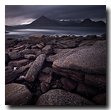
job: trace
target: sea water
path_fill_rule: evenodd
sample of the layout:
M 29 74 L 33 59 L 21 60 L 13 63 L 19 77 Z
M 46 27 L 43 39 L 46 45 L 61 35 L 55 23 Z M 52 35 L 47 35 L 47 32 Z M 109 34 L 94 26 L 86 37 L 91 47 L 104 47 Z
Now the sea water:
M 29 36 L 33 34 L 43 34 L 49 36 L 54 36 L 58 35 L 60 37 L 64 35 L 69 35 L 82 36 L 84 37 L 88 35 L 95 35 L 100 36 L 102 34 L 106 33 L 106 27 L 38 27 L 34 28 L 23 28 L 19 29 L 18 27 L 17 29 L 15 28 L 16 29 L 5 30 L 9 32 L 7 33 L 5 33 L 5 39 L 10 38 L 24 39 L 28 39 Z

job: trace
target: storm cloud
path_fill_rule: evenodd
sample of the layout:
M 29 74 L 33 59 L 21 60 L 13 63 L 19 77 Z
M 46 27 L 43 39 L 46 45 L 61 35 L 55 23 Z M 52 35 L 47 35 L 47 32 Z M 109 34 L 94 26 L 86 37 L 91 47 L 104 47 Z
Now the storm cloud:
M 78 19 L 82 20 L 86 18 L 91 18 L 93 20 L 101 20 L 106 21 L 106 6 L 104 5 L 6 5 L 5 8 L 5 24 L 8 25 L 12 25 L 23 24 L 31 22 L 36 19 L 43 15 L 49 18 L 56 19 Z

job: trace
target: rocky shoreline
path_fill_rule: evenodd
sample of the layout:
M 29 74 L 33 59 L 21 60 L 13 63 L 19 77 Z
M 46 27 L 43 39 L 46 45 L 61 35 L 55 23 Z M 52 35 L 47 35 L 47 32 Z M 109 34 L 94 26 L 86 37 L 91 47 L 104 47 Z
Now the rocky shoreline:
M 28 40 L 8 39 L 5 43 L 5 104 L 8 105 L 106 105 L 106 34 L 101 35 L 101 37 L 97 37 L 96 35 L 88 35 L 85 37 L 81 36 L 77 37 L 73 35 L 71 36 L 53 37 L 47 37 L 41 34 L 35 34 L 30 36 Z

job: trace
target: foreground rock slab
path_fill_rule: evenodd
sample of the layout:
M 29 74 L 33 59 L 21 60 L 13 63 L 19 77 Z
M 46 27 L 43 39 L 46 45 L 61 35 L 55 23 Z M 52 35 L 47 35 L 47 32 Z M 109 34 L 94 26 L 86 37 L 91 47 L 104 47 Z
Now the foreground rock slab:
M 73 69 L 78 70 L 79 70 L 83 71 L 87 73 L 93 73 L 102 74 L 106 74 L 106 41 L 97 41 L 94 45 L 88 48 L 85 48 L 73 53 L 73 54 L 70 55 L 64 58 L 56 60 L 57 61 L 54 61 L 52 66 L 54 67 L 52 68 L 56 67 L 61 68 L 75 70 Z
M 29 69 L 25 77 L 25 80 L 29 82 L 33 82 L 37 76 L 39 71 L 40 71 L 44 63 L 46 56 L 45 54 L 42 54 L 38 56 L 33 63 Z
M 25 85 L 13 83 L 9 83 L 11 84 L 7 84 L 5 87 L 5 104 L 8 105 L 24 105 L 28 104 L 31 100 L 32 96 L 32 94 L 27 88 Z
M 54 89 L 56 90 L 51 90 L 44 94 L 40 96 L 36 104 L 37 105 L 95 105 L 95 104 L 88 100 L 82 97 L 77 94 L 75 94 L 68 92 L 65 91 L 60 89 Z

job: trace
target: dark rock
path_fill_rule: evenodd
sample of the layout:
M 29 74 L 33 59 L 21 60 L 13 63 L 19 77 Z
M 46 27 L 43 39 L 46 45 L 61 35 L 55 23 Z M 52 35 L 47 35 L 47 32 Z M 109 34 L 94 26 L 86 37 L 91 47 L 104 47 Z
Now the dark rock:
M 5 47 L 11 47 L 15 46 L 18 42 L 18 39 L 12 39 L 14 40 L 9 40 L 5 42 Z
M 33 82 L 37 76 L 39 71 L 40 71 L 44 63 L 46 56 L 45 54 L 42 54 L 38 56 L 29 69 L 25 77 L 25 80 L 31 82 Z
M 26 105 L 30 102 L 32 97 L 32 93 L 28 90 L 26 86 L 21 84 L 11 83 L 12 84 L 7 84 L 5 87 L 5 104 L 8 105 Z
M 44 94 L 49 88 L 49 84 L 43 82 L 41 83 L 40 84 L 41 90 Z
M 20 74 L 27 70 L 28 68 L 29 70 L 29 68 L 32 64 L 32 62 L 28 64 L 28 65 L 20 67 L 20 68 L 15 70 L 14 71 L 13 66 L 6 66 L 5 69 L 5 82 L 6 84 L 12 81 L 17 78 L 18 74 Z
M 99 94 L 95 96 L 92 100 L 95 104 L 100 105 L 106 105 L 106 93 L 101 93 L 103 94 Z
M 42 70 L 43 71 L 39 74 L 39 78 L 38 76 L 40 82 L 51 83 L 52 78 L 52 74 L 53 70 L 51 68 L 47 67 L 46 68 Z
M 91 40 L 97 38 L 97 36 L 95 35 L 88 35 L 83 39 L 87 40 Z
M 40 56 L 38 55 L 42 54 L 42 51 L 39 49 L 30 49 L 33 50 L 33 51 L 36 56 Z
M 83 83 L 79 83 L 77 89 L 77 93 L 87 98 L 92 98 L 100 92 L 99 89 L 92 86 L 87 85 Z
M 68 92 L 65 91 L 60 89 L 53 89 L 55 90 L 51 90 L 44 94 L 40 96 L 36 104 L 37 105 L 93 105 L 95 104 L 86 99 L 82 97 L 77 94 L 75 94 Z
M 104 75 L 92 74 L 94 75 L 90 74 L 86 74 L 85 77 L 85 83 L 89 85 L 92 85 L 99 88 L 100 90 L 103 89 L 101 90 L 106 90 L 106 76 Z
M 63 78 L 62 76 L 61 81 L 63 85 L 63 88 L 67 90 L 68 91 L 70 91 L 76 88 L 77 84 L 77 82 L 72 81 L 66 78 Z
M 11 52 L 9 53 L 9 57 L 13 60 L 21 58 L 22 56 L 20 53 L 15 51 L 16 52 Z
M 19 67 L 24 66 L 30 61 L 27 59 L 22 59 L 20 60 L 11 60 L 8 64 L 8 66 L 12 66 Z
M 43 53 L 47 54 L 51 54 L 52 52 L 52 47 L 50 45 L 46 45 L 42 50 Z

